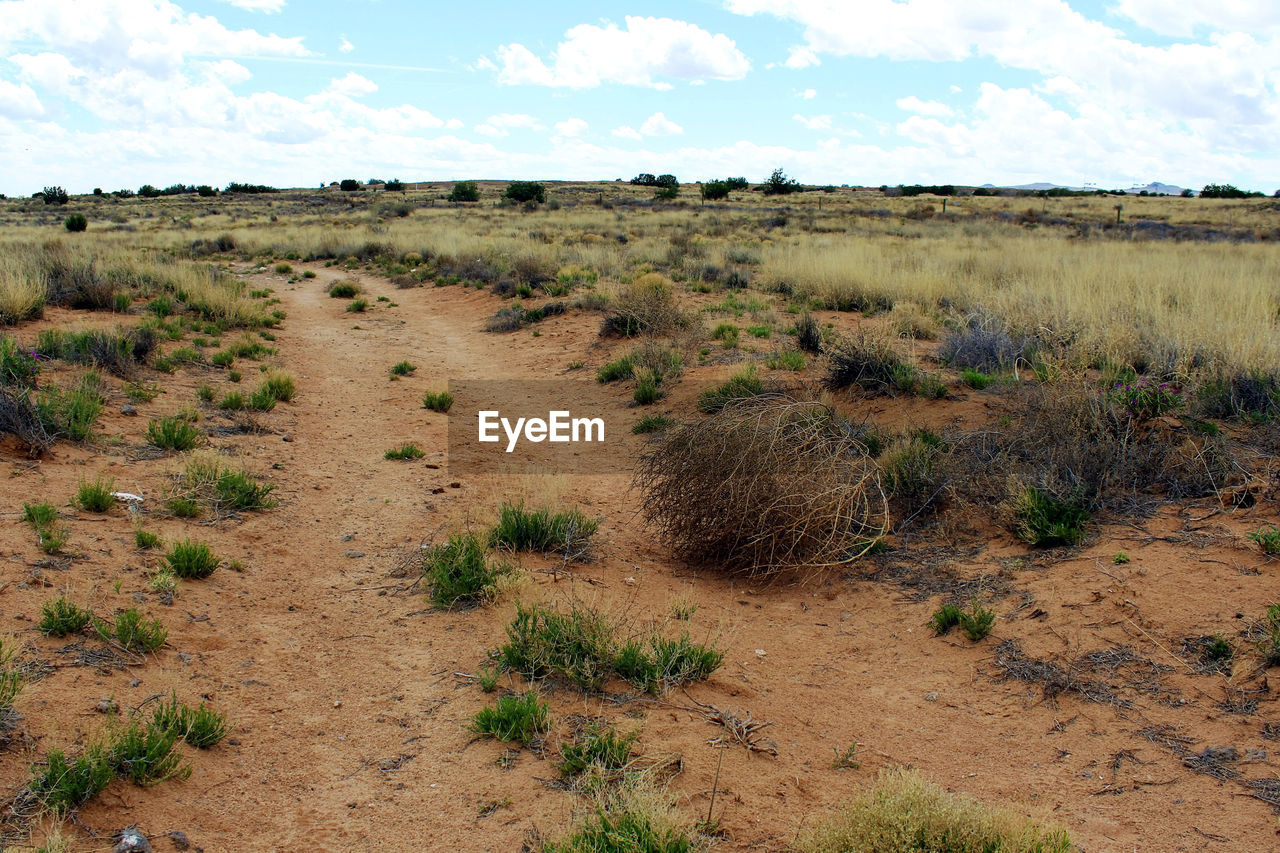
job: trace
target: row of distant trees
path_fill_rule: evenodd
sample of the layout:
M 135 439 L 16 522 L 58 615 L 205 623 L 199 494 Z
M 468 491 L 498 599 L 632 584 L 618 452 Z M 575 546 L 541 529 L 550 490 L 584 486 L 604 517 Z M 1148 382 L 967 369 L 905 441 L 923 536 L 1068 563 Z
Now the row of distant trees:
M 136 191 L 121 189 L 105 194 L 100 187 L 93 190 L 95 196 L 108 195 L 119 198 L 152 198 L 181 195 L 216 196 L 220 194 L 257 194 L 276 193 L 281 190 L 268 185 L 232 182 L 221 190 L 209 185 L 186 185 L 179 183 L 161 189 L 146 183 Z M 641 173 L 630 180 L 631 185 L 653 187 L 657 199 L 678 198 L 680 183 L 674 174 Z M 744 176 L 702 181 L 699 191 L 703 200 L 722 200 L 733 191 L 749 189 L 750 185 Z M 545 203 L 545 187 L 538 182 L 516 181 L 508 185 L 502 198 L 519 203 Z M 909 197 L 922 195 L 953 196 L 959 194 L 956 185 L 882 185 L 879 189 L 883 192 Z M 758 188 L 764 195 L 784 195 L 807 189 L 778 167 Z M 1199 194 L 1201 198 L 1224 199 L 1264 198 L 1263 192 L 1241 190 L 1232 184 L 1206 184 Z M 387 192 L 405 192 L 405 184 L 398 179 L 383 181 L 374 177 L 366 182 L 346 178 L 335 184 L 343 192 L 355 192 L 369 186 L 382 185 Z M 1127 195 L 1126 190 L 1074 190 L 1067 188 L 1052 188 L 1028 193 L 1040 197 L 1099 195 Z M 476 181 L 463 181 L 454 185 L 447 199 L 452 202 L 474 202 L 480 200 Z M 49 186 L 31 196 L 49 205 L 66 205 L 69 199 L 69 193 L 61 186 Z M 974 196 L 992 196 L 1001 193 L 999 188 L 980 187 L 971 191 Z M 1186 198 L 1196 195 L 1193 190 L 1186 189 L 1180 194 Z M 1280 189 L 1273 196 L 1280 199 Z M 822 187 L 830 192 L 835 187 Z M 1139 195 L 1151 194 L 1144 190 Z

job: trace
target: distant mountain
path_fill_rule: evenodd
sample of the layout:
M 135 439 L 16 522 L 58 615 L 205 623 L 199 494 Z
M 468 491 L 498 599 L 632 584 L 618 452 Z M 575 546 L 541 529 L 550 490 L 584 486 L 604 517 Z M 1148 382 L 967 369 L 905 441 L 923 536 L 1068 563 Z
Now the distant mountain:
M 1143 191 L 1153 195 L 1162 193 L 1170 195 L 1180 195 L 1183 191 L 1183 187 L 1157 182 L 1153 182 L 1144 186 L 1135 186 L 1125 189 L 1126 193 L 1137 194 Z M 1012 186 L 1003 188 L 1027 191 L 1036 191 L 1058 189 L 1066 189 L 1074 191 L 1090 191 L 1106 188 L 1102 187 L 1068 187 L 1047 182 L 1037 182 Z M 992 189 L 1000 188 L 994 184 L 983 184 L 983 188 Z

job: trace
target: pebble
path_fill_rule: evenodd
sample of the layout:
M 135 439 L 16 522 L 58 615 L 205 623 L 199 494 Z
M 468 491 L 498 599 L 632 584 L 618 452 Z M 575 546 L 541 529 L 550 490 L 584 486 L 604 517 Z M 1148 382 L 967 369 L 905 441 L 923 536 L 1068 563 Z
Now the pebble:
M 147 837 L 136 827 L 129 827 L 120 831 L 117 843 L 112 849 L 113 853 L 151 853 L 153 849 Z
M 169 837 L 175 849 L 180 851 L 184 851 L 189 849 L 191 845 L 188 837 L 184 832 L 174 830 L 169 833 Z
M 128 416 L 137 416 L 137 410 L 133 405 L 124 404 L 120 410 L 121 414 Z
M 352 550 L 347 550 L 345 553 L 346 558 L 355 559 L 361 558 L 365 556 L 365 552 Z

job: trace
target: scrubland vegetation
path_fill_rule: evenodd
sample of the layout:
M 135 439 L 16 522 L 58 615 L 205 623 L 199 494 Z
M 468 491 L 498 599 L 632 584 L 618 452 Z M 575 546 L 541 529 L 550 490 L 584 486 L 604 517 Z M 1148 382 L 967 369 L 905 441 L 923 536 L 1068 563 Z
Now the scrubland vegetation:
M 738 178 L 692 185 L 644 173 L 628 184 L 459 183 L 386 195 L 359 183 L 321 191 L 71 198 L 48 209 L 41 200 L 0 202 L 0 423 L 17 457 L 50 460 L 62 449 L 168 467 L 141 508 L 93 463 L 73 491 L 25 496 L 10 509 L 43 560 L 78 560 L 90 515 L 146 564 L 127 607 L 107 607 L 70 589 L 41 603 L 37 632 L 145 668 L 167 653 L 180 620 L 150 612 L 243 571 L 227 547 L 237 526 L 321 488 L 272 459 L 234 458 L 272 437 L 294 441 L 293 400 L 314 390 L 288 368 L 283 297 L 324 313 L 352 340 L 446 287 L 475 296 L 485 315 L 456 333 L 528 355 L 547 329 L 568 339 L 557 364 L 630 410 L 634 517 L 604 519 L 586 506 L 507 497 L 460 508 L 451 498 L 472 483 L 437 479 L 439 447 L 398 435 L 371 449 L 352 433 L 342 451 L 369 459 L 398 490 L 424 491 L 421 529 L 385 531 L 387 540 L 421 541 L 400 558 L 397 594 L 422 597 L 415 643 L 445 622 L 475 648 L 453 675 L 481 689 L 457 728 L 504 744 L 500 764 L 522 750 L 558 773 L 576 808 L 572 824 L 525 839 L 540 851 L 691 850 L 735 843 L 717 817 L 718 771 L 701 821 L 678 793 L 679 758 L 663 758 L 644 728 L 649 710 L 676 706 L 726 730 L 716 747 L 777 757 L 759 722 L 726 706 L 727 670 L 748 672 L 726 622 L 690 625 L 699 605 L 685 597 L 657 612 L 626 597 L 642 567 L 595 579 L 609 593 L 582 595 L 594 559 L 617 560 L 618 527 L 635 524 L 675 565 L 727 583 L 725 599 L 759 587 L 808 609 L 799 590 L 865 579 L 906 589 L 938 654 L 993 653 L 1002 681 L 1039 684 L 1046 698 L 1134 706 L 1111 677 L 1138 658 L 1126 645 L 1063 663 L 1022 650 L 1014 634 L 1050 611 L 1004 605 L 1028 562 L 1048 572 L 1097 544 L 1122 585 L 1139 572 L 1108 532 L 1189 507 L 1232 526 L 1233 547 L 1259 561 L 1280 554 L 1274 507 L 1280 395 L 1280 206 L 1263 198 L 1124 198 L 1121 218 L 1112 197 L 889 197 L 871 190 L 806 191 L 778 170 L 759 192 Z M 896 762 L 851 788 L 845 809 L 797 833 L 780 826 L 772 837 L 799 850 L 1071 850 L 1067 829 L 950 793 Z M 181 704 L 174 693 L 145 720 L 135 710 L 64 750 L 51 740 L 15 797 L 15 827 L 27 831 L 38 814 L 71 816 L 117 778 L 145 786 L 192 773 L 175 745 L 209 749 L 228 733 L 220 713 Z M 1280 615 L 1243 603 L 1239 638 L 1213 633 L 1185 642 L 1203 678 L 1280 664 Z M 462 418 L 436 364 L 386 351 L 361 383 L 404 392 L 417 430 Z M 8 644 L 0 656 L 0 720 L 11 734 L 24 680 Z M 994 544 L 1006 556 L 994 576 L 962 577 L 954 567 Z M 147 411 L 106 437 L 98 425 L 125 398 Z M 1152 639 L 1160 616 L 1147 613 L 1126 640 Z M 838 754 L 833 770 L 860 770 L 857 742 Z M 1195 773 L 1185 742 L 1152 736 Z M 1184 514 L 1180 534 L 1158 540 L 1189 548 L 1195 531 Z M 599 719 L 562 713 L 595 702 Z

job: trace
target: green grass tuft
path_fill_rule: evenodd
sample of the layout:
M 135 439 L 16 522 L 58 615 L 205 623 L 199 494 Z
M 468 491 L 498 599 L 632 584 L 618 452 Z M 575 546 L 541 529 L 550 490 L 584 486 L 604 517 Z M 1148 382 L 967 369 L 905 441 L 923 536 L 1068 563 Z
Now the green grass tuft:
M 448 413 L 454 402 L 454 398 L 452 394 L 446 390 L 438 392 L 429 392 L 424 395 L 423 400 L 423 407 L 439 413 Z
M 553 512 L 548 509 L 526 510 L 522 503 L 514 504 L 505 501 L 500 508 L 499 518 L 490 535 L 490 545 L 508 547 L 514 550 L 539 552 L 556 551 L 572 555 L 580 555 L 584 553 L 598 528 L 598 522 L 587 517 L 577 508 L 564 512 Z
M 511 569 L 501 564 L 495 565 L 490 562 L 484 540 L 477 533 L 451 535 L 446 542 L 424 551 L 422 568 L 423 576 L 430 588 L 431 601 L 437 606 L 443 608 L 482 603 L 494 597 L 497 579 Z
M 115 499 L 112 493 L 115 489 L 114 479 L 97 477 L 93 482 L 81 480 L 76 497 L 76 501 L 79 506 L 89 512 L 105 513 L 115 505 Z
M 186 541 L 174 543 L 169 551 L 160 560 L 161 570 L 171 572 L 178 577 L 186 580 L 207 578 L 221 565 L 221 561 L 205 543 Z
M 147 436 L 148 442 L 162 449 L 184 451 L 194 448 L 204 437 L 202 432 L 182 416 L 172 416 L 148 422 Z
M 49 636 L 61 637 L 80 632 L 92 622 L 92 613 L 69 601 L 64 597 L 44 602 L 41 609 L 42 616 L 38 627 L 41 632 Z
M 525 745 L 534 742 L 550 730 L 550 716 L 547 704 L 539 700 L 535 693 L 530 692 L 520 696 L 504 696 L 499 698 L 495 707 L 482 708 L 474 717 L 469 729 L 479 735 L 490 737 L 507 742 L 515 742 Z

